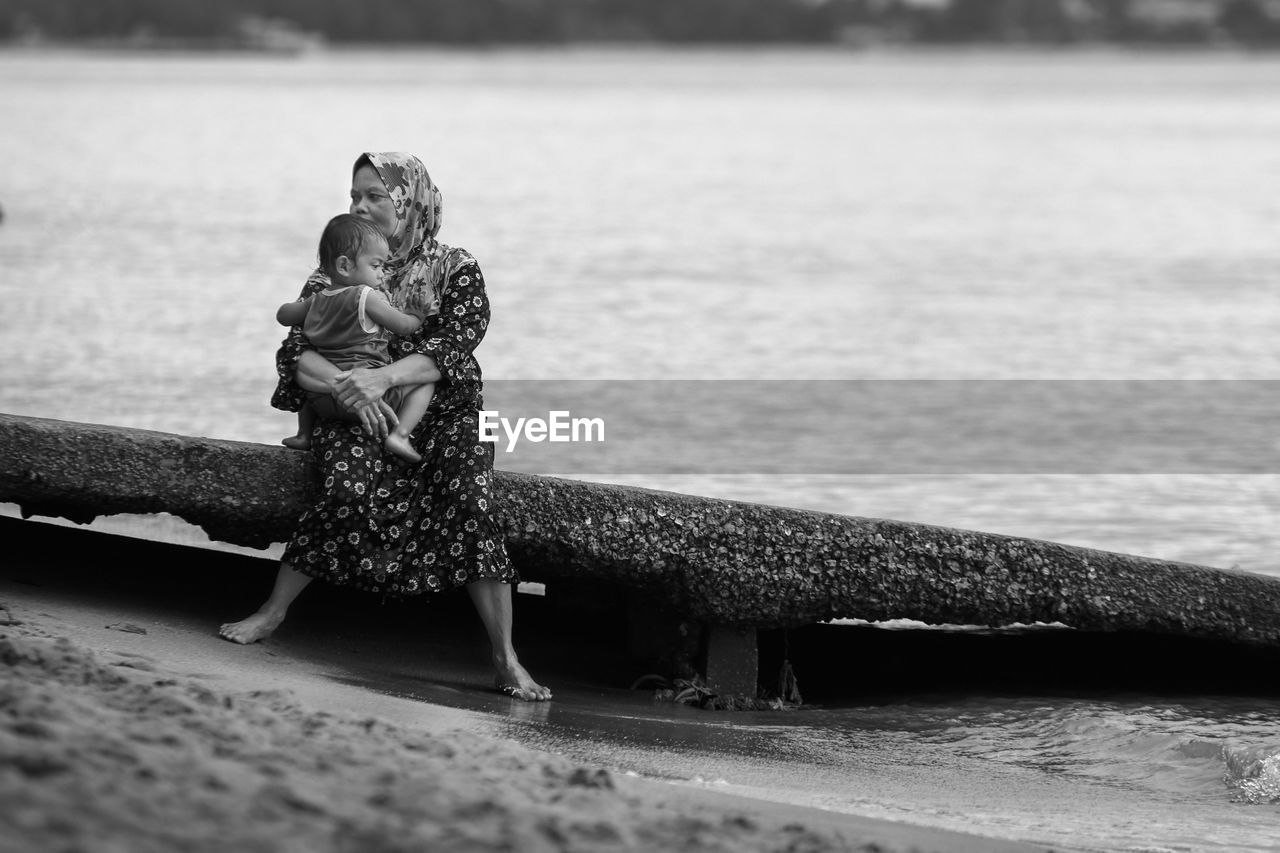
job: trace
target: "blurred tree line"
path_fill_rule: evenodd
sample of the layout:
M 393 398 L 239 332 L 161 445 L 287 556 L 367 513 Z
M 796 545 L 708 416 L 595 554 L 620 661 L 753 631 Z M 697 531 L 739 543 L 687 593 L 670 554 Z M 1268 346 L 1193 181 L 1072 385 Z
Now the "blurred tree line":
M 116 40 L 133 42 L 234 41 L 255 25 L 315 34 L 330 42 L 423 42 L 477 44 L 630 41 L 752 43 L 1001 42 L 1222 42 L 1280 46 L 1280 0 L 359 0 L 0 0 L 0 41 Z

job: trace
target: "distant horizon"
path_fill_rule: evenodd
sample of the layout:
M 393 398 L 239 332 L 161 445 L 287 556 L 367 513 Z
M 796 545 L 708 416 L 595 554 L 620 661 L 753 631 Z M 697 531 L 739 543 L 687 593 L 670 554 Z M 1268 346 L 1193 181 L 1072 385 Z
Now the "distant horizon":
M 463 52 L 510 50 L 536 52 L 579 49 L 631 51 L 655 49 L 692 53 L 702 51 L 806 51 L 856 54 L 929 53 L 959 54 L 984 52 L 1014 54 L 1131 53 L 1135 55 L 1193 53 L 1248 56 L 1280 54 L 1280 44 L 1254 45 L 1228 41 L 1136 41 L 1086 40 L 1058 43 L 1029 40 L 889 41 L 851 43 L 836 41 L 741 41 L 719 40 L 694 41 L 651 39 L 578 38 L 555 41 L 447 42 L 426 40 L 414 41 L 320 41 L 303 47 L 246 45 L 215 37 L 167 38 L 145 41 L 121 37 L 86 37 L 37 40 L 0 39 L 0 52 L 35 52 L 57 50 L 112 51 L 144 54 L 177 51 L 242 53 L 269 52 L 294 53 L 320 52 L 353 53 L 365 51 L 406 52 L 424 49 Z
M 47 43 L 209 44 L 269 50 L 305 50 L 319 45 L 452 44 L 477 46 L 599 44 L 795 44 L 860 46 L 942 44 L 1078 46 L 1093 44 L 1280 47 L 1280 0 L 1011 0 L 997 5 L 984 0 L 914 0 L 622 0 L 488 0 L 424 0 L 409 6 L 398 0 L 368 0 L 357 14 L 338 0 L 241 0 L 231 7 L 210 7 L 195 0 L 173 0 L 159 5 L 138 0 L 98 0 L 90 16 L 74 0 L 42 0 L 0 13 L 0 43 L 38 44 Z

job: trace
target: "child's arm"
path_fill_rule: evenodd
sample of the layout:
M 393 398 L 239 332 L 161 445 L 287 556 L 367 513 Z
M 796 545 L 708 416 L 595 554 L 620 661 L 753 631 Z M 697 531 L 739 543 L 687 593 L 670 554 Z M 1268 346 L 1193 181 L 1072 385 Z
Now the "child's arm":
M 368 317 L 381 326 L 401 336 L 408 335 L 419 329 L 424 321 L 424 317 L 402 312 L 392 307 L 383 294 L 377 291 L 370 291 L 365 306 L 365 310 Z
M 296 380 L 300 368 L 305 362 L 317 360 L 324 362 L 324 358 L 314 351 L 298 326 L 292 326 L 288 331 L 275 354 L 275 362 L 278 382 L 271 396 L 271 406 L 277 409 L 296 412 L 306 402 L 306 394 Z M 332 286 L 329 277 L 317 269 L 308 278 L 301 291 L 299 299 L 303 299 Z M 330 364 L 324 377 L 330 377 L 339 371 Z M 304 358 L 304 353 L 310 354 Z
M 276 319 L 282 325 L 290 327 L 301 325 L 305 319 L 310 303 L 310 299 L 292 302 L 281 305 L 277 312 Z

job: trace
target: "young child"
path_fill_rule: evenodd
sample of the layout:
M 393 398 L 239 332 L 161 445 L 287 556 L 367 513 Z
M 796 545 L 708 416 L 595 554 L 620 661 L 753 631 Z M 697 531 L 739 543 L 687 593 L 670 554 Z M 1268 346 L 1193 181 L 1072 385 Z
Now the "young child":
M 284 303 L 277 311 L 277 321 L 286 326 L 301 326 L 312 348 L 342 370 L 364 367 L 377 368 L 390 362 L 385 329 L 404 336 L 420 329 L 426 313 L 404 313 L 392 307 L 380 289 L 384 266 L 390 254 L 387 241 L 373 223 L 350 214 L 342 214 L 329 221 L 322 234 L 319 247 L 319 265 L 329 278 L 332 286 L 296 302 Z M 434 383 L 389 388 L 383 399 L 397 411 L 398 425 L 387 435 L 384 446 L 388 451 L 415 463 L 422 459 L 410 444 L 408 437 L 424 415 L 434 394 Z M 329 394 L 308 392 L 308 402 L 299 413 L 299 432 L 281 442 L 294 449 L 309 449 L 311 430 L 317 417 L 357 420 L 354 414 L 345 411 Z

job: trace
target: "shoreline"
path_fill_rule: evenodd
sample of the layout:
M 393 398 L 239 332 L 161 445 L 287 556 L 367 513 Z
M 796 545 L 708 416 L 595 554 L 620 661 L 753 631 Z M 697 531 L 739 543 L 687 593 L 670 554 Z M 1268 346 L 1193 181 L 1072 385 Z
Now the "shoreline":
M 236 598 L 254 597 L 268 577 L 231 571 L 214 579 L 180 566 L 84 567 L 54 555 L 13 561 L 0 578 L 0 654 L 8 675 L 0 691 L 11 714 L 0 728 L 0 798 L 11 805 L 0 813 L 5 837 L 26 851 L 64 849 L 75 843 L 141 852 L 166 849 L 320 850 L 441 848 L 479 850 L 772 850 L 1033 851 L 1044 847 L 756 799 L 623 773 L 604 765 L 531 749 L 501 736 L 512 721 L 534 720 L 549 708 L 502 697 L 487 689 L 484 656 L 469 648 L 476 635 L 467 630 L 447 648 L 429 644 L 401 651 L 404 667 L 442 690 L 467 693 L 466 707 L 450 707 L 343 682 L 345 661 L 389 653 L 376 634 L 380 614 L 362 600 L 332 623 L 311 619 L 267 642 L 243 648 L 215 637 L 216 626 Z M 548 654 L 530 637 L 531 661 Z M 566 698 L 575 696 L 574 675 L 567 674 Z M 451 615 L 441 609 L 438 622 L 447 628 Z

